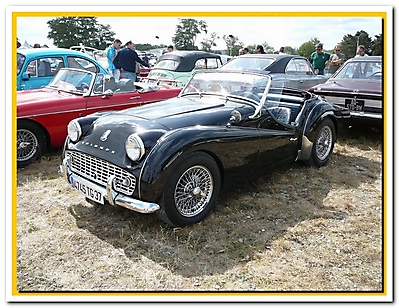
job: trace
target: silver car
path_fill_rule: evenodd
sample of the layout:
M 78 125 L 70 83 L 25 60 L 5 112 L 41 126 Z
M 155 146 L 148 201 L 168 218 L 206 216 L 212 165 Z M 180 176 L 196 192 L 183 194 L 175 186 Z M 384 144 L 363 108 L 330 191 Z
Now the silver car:
M 263 71 L 272 77 L 273 84 L 281 81 L 285 87 L 307 90 L 311 87 L 317 84 L 324 83 L 329 77 L 322 75 L 317 75 L 314 70 L 308 59 L 304 57 L 296 55 L 274 54 L 247 54 L 235 57 L 218 69 L 221 70 L 248 70 Z

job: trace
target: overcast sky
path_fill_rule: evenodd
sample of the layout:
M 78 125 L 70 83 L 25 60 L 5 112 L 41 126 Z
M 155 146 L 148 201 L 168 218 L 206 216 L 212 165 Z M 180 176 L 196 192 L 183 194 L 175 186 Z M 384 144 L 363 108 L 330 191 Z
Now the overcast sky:
M 192 18 L 205 21 L 208 27 L 208 39 L 211 32 L 216 32 L 220 38 L 217 42 L 217 49 L 227 49 L 223 39 L 223 35 L 233 34 L 245 45 L 262 44 L 266 42 L 277 50 L 281 46 L 290 46 L 296 49 L 303 43 L 313 38 L 317 38 L 325 44 L 324 48 L 328 50 L 333 49 L 334 45 L 342 40 L 343 36 L 349 34 L 353 35 L 358 31 L 363 30 L 367 32 L 371 38 L 382 33 L 382 21 L 380 17 L 303 17 L 299 16 L 293 17 L 227 17 L 223 16 L 211 17 L 174 17 L 98 17 L 98 23 L 111 26 L 112 31 L 116 33 L 115 38 L 121 39 L 123 43 L 131 39 L 134 43 L 171 44 L 176 28 L 179 23 L 179 18 Z M 37 43 L 52 46 L 52 41 L 46 38 L 49 31 L 47 21 L 60 16 L 52 17 L 17 17 L 17 36 L 22 44 L 25 40 L 31 45 Z M 196 45 L 201 47 L 200 43 L 205 36 L 201 34 L 196 41 Z

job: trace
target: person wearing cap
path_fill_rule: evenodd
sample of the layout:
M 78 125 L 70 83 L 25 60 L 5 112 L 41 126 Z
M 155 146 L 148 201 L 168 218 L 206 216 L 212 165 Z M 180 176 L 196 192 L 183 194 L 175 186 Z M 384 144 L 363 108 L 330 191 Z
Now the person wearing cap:
M 310 55 L 309 60 L 313 67 L 316 71 L 318 75 L 324 75 L 324 71 L 326 64 L 329 60 L 330 56 L 329 54 L 323 51 L 323 44 L 319 42 L 316 46 L 316 51 L 315 51 Z

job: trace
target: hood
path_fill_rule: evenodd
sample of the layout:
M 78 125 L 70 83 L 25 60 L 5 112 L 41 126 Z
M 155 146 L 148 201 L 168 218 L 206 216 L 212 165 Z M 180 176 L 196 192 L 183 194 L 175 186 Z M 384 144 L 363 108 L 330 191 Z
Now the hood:
M 127 109 L 108 114 L 98 118 L 86 132 L 82 143 L 76 143 L 75 147 L 103 158 L 109 157 L 109 153 L 113 152 L 112 159 L 120 162 L 126 159 L 124 152 L 125 142 L 130 134 L 138 133 L 143 140 L 148 151 L 155 144 L 160 137 L 169 131 L 177 128 L 199 125 L 226 125 L 230 118 L 231 112 L 234 108 L 239 108 L 242 113 L 252 113 L 255 108 L 232 103 L 225 104 L 225 98 L 205 97 L 200 98 L 196 97 L 195 99 L 181 98 L 174 98 L 164 101 Z M 100 150 L 101 148 L 110 150 L 107 152 Z M 102 137 L 107 136 L 106 140 Z
M 193 96 L 189 98 L 183 97 L 179 97 L 139 107 L 127 109 L 120 112 L 120 114 L 139 118 L 146 119 L 152 123 L 156 123 L 170 130 L 188 126 L 203 125 L 226 125 L 230 117 L 232 110 L 242 105 L 228 101 L 227 104 L 225 99 L 221 97 L 209 96 L 205 96 L 201 98 L 197 96 Z M 253 111 L 253 107 L 249 108 Z
M 58 91 L 50 89 L 45 88 L 41 88 L 41 89 L 17 91 L 17 105 L 21 105 L 25 103 L 30 103 L 46 101 L 46 102 L 54 100 L 59 100 L 60 98 L 64 98 L 69 97 L 74 95 L 62 91 Z
M 352 93 L 352 92 L 365 94 L 376 95 L 382 95 L 382 82 L 377 80 L 353 79 L 331 79 L 325 83 L 317 85 L 310 88 L 310 91 L 318 94 L 325 93 Z

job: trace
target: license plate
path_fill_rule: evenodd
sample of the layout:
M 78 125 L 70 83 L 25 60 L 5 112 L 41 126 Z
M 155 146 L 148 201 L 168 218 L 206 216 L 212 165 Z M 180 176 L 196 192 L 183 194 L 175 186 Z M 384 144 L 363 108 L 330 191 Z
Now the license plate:
M 76 190 L 80 192 L 88 198 L 98 203 L 103 204 L 104 204 L 104 199 L 102 193 L 95 188 L 94 189 L 93 185 L 88 182 L 72 177 L 71 186 Z
M 354 98 L 352 99 L 345 99 L 345 107 L 349 109 L 351 111 L 364 111 L 364 100 L 358 100 Z

